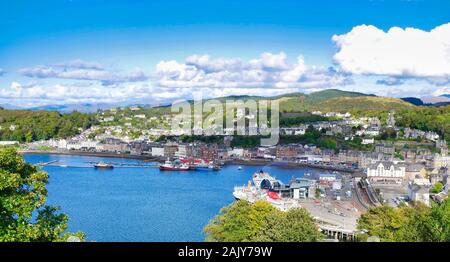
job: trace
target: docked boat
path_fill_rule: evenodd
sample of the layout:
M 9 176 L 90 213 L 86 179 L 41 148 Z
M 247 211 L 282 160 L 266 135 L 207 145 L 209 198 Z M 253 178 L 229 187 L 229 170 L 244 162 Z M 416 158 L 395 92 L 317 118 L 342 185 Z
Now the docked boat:
M 160 165 L 159 167 L 161 171 L 185 171 L 192 170 L 190 166 L 187 164 L 183 163 L 179 161 L 172 161 L 168 160 L 164 162 L 166 163 Z
M 268 173 L 261 170 L 262 171 L 254 173 L 252 179 L 253 183 L 257 188 L 262 189 L 270 189 L 275 185 L 283 184 L 281 182 L 268 174 Z
M 113 169 L 114 167 L 111 163 L 99 162 L 95 164 L 94 167 L 94 168 L 99 169 Z
M 220 170 L 220 167 L 211 163 L 207 164 L 205 163 L 195 164 L 196 170 L 205 171 L 216 171 Z
M 180 159 L 180 162 L 190 166 L 191 171 L 192 170 L 203 171 L 217 171 L 221 169 L 219 165 L 214 164 L 214 162 L 203 159 L 195 159 L 191 158 L 193 159 Z

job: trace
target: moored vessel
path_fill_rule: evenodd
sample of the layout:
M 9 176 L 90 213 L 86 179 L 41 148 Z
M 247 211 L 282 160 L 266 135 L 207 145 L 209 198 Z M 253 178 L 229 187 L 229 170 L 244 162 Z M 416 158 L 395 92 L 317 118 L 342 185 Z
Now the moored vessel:
M 166 160 L 165 163 L 160 165 L 159 167 L 161 171 L 186 171 L 191 170 L 191 167 L 188 165 L 179 161 L 174 161 Z
M 113 169 L 114 167 L 111 163 L 99 162 L 95 164 L 94 167 L 94 168 L 99 169 Z

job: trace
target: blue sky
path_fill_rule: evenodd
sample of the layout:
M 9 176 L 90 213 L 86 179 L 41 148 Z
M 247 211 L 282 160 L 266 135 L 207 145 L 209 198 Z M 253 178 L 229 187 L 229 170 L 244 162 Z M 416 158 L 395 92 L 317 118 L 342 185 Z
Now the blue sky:
M 329 88 L 336 88 L 369 92 L 381 95 L 404 96 L 413 95 L 422 96 L 445 93 L 449 90 L 450 73 L 438 66 L 431 71 L 420 67 L 420 58 L 429 57 L 442 67 L 447 66 L 446 49 L 439 53 L 432 51 L 435 38 L 442 42 L 440 46 L 450 44 L 447 27 L 432 35 L 427 32 L 450 22 L 450 2 L 434 0 L 286 1 L 94 1 L 69 0 L 63 1 L 16 1 L 3 0 L 0 11 L 0 103 L 27 107 L 31 105 L 52 103 L 160 101 L 187 96 L 195 90 L 214 95 L 265 93 L 273 94 L 301 91 L 308 92 Z M 412 38 L 430 44 L 430 53 L 418 54 L 413 68 L 400 63 L 394 66 L 386 60 L 390 55 L 380 51 L 394 45 L 407 44 Z M 384 45 L 376 45 L 378 30 L 385 32 L 394 27 L 418 29 L 424 33 L 407 32 L 383 36 Z M 342 37 L 340 49 L 333 36 L 344 35 L 353 31 L 358 38 Z M 378 64 L 379 68 L 363 66 L 369 61 L 384 60 L 388 65 Z M 416 55 L 414 47 L 410 47 L 412 52 L 401 54 L 396 60 Z M 377 56 L 365 57 L 357 52 L 371 53 L 373 49 L 381 52 Z M 373 36 L 373 44 L 366 45 L 364 38 Z M 374 26 L 351 31 L 361 25 Z M 342 51 L 338 60 L 333 56 Z

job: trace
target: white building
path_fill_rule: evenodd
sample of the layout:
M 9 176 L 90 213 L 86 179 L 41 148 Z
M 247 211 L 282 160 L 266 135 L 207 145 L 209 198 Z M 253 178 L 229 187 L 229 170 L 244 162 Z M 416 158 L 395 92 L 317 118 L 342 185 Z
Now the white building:
M 365 138 L 364 138 L 361 143 L 361 144 L 365 145 L 370 144 L 374 144 L 374 138 L 369 138 L 371 139 Z
M 139 115 L 134 115 L 135 118 L 145 119 L 146 118 L 145 114 L 137 114 Z
M 151 155 L 154 156 L 162 156 L 163 158 L 164 154 L 164 147 L 152 147 L 151 150 Z
M 410 183 L 408 186 L 408 196 L 410 200 L 416 202 L 420 202 L 428 206 L 430 206 L 430 196 L 429 192 L 430 188 L 429 186 L 414 184 L 416 183 Z
M 0 145 L 2 146 L 6 146 L 17 145 L 20 143 L 17 141 L 0 141 Z
M 244 149 L 242 148 L 233 148 L 233 149 L 228 151 L 228 156 L 235 157 L 243 157 L 244 155 Z
M 394 163 L 390 161 L 379 161 L 367 167 L 367 178 L 371 180 L 372 181 L 393 181 L 399 183 L 402 181 L 405 176 L 405 167 Z
M 70 141 L 66 143 L 66 148 L 69 150 L 89 150 L 102 151 L 103 149 L 103 145 L 95 141 L 87 140 L 85 141 Z

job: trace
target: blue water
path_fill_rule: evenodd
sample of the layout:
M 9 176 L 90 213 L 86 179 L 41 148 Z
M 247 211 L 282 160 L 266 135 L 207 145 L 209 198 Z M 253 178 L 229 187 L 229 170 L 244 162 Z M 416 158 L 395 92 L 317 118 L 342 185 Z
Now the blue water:
M 29 154 L 24 156 L 28 163 L 48 162 L 55 160 L 70 167 L 47 166 L 42 169 L 49 173 L 48 195 L 47 204 L 60 206 L 63 212 L 69 215 L 69 231 L 76 231 L 80 230 L 86 232 L 88 240 L 95 241 L 204 241 L 203 228 L 219 211 L 223 207 L 234 201 L 232 194 L 234 186 L 247 184 L 254 172 L 258 171 L 263 167 L 253 166 L 243 166 L 243 170 L 238 170 L 237 166 L 230 165 L 225 167 L 220 171 L 161 172 L 156 168 L 115 168 L 111 170 L 96 170 L 92 168 L 78 168 L 69 166 L 92 166 L 92 162 L 101 161 L 127 165 L 138 164 L 150 165 L 146 161 L 99 157 L 55 155 L 46 154 L 40 155 L 33 155 Z M 299 177 L 306 172 L 314 172 L 313 170 L 297 169 L 285 169 L 273 166 L 267 166 L 263 169 L 284 182 L 288 182 L 292 176 Z

